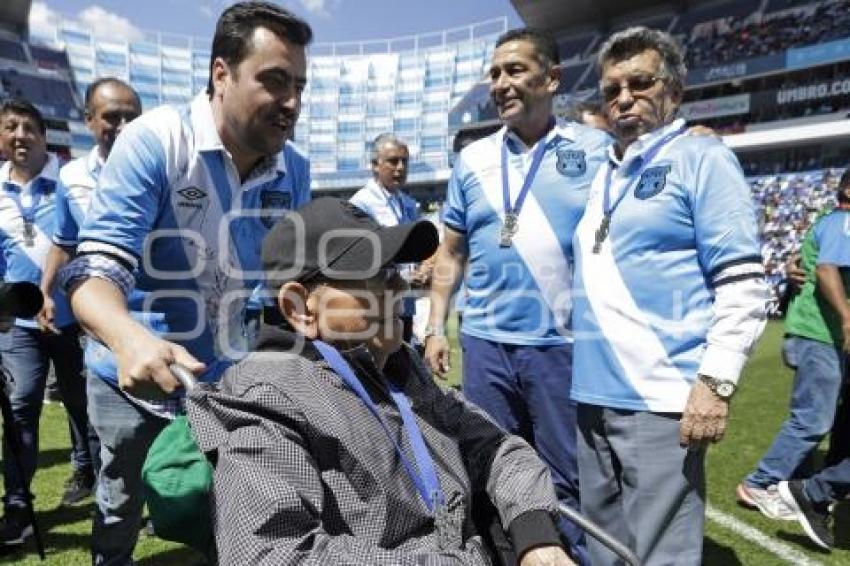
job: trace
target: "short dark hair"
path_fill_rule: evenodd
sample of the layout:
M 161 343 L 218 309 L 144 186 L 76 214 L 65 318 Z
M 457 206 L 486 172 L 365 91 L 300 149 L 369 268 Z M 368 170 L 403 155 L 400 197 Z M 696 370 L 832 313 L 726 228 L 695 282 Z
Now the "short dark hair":
M 284 38 L 298 45 L 306 47 L 312 41 L 313 33 L 310 25 L 282 7 L 263 1 L 239 2 L 226 9 L 218 19 L 212 45 L 209 68 L 209 76 L 207 90 L 209 96 L 213 95 L 212 73 L 214 60 L 222 58 L 233 69 L 250 54 L 252 47 L 252 40 L 255 29 L 259 27 L 268 28 L 279 37 Z
M 846 193 L 850 188 L 850 166 L 844 172 L 841 177 L 838 184 L 837 191 L 837 197 L 839 202 L 846 203 L 850 202 L 850 196 L 847 196 Z
M 43 116 L 36 106 L 27 100 L 20 98 L 11 98 L 3 103 L 0 107 L 0 119 L 11 113 L 30 117 L 35 121 L 42 135 L 46 135 L 46 125 Z
M 84 103 L 86 112 L 92 112 L 92 101 L 97 90 L 102 86 L 107 84 L 125 88 L 126 89 L 133 94 L 133 95 L 140 110 L 141 108 L 141 101 L 137 92 L 127 83 L 115 77 L 101 77 L 89 84 L 85 92 Z
M 524 27 L 515 29 L 509 30 L 501 35 L 497 40 L 495 46 L 497 48 L 506 43 L 513 41 L 526 41 L 533 44 L 536 52 L 544 61 L 548 65 L 557 65 L 560 61 L 560 55 L 558 45 L 552 36 L 546 32 L 540 29 L 531 27 Z

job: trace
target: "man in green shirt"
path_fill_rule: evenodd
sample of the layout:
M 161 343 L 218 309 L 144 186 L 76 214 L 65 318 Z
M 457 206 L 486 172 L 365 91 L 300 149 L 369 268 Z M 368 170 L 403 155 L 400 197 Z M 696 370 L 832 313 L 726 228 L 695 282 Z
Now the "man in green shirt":
M 776 486 L 781 481 L 791 479 L 795 472 L 830 429 L 835 413 L 837 399 L 846 371 L 846 357 L 850 349 L 850 210 L 850 168 L 840 179 L 837 194 L 837 206 L 833 210 L 818 217 L 805 236 L 801 253 L 806 278 L 800 292 L 792 301 L 786 319 L 786 340 L 783 351 L 787 363 L 796 370 L 791 400 L 790 414 L 773 443 L 756 468 L 737 488 L 737 499 L 744 505 L 757 508 L 768 517 L 779 519 L 794 519 L 793 515 L 780 498 Z

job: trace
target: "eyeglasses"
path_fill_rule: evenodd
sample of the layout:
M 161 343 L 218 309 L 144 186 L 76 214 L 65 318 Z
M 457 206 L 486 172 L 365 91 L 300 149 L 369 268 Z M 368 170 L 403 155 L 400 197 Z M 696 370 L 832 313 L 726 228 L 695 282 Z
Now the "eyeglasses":
M 613 81 L 600 83 L 600 88 L 603 98 L 606 102 L 610 102 L 619 98 L 624 86 L 632 93 L 642 93 L 649 90 L 659 81 L 664 81 L 666 78 L 648 74 L 637 74 L 618 82 Z

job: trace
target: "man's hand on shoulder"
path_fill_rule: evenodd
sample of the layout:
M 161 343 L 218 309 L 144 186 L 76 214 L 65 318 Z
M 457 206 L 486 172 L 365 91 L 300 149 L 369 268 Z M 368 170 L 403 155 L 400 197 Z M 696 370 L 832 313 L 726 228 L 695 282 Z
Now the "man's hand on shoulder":
M 717 131 L 710 127 L 703 125 L 699 124 L 695 124 L 688 129 L 688 135 L 700 137 L 713 137 L 719 140 L 723 138 L 717 132 Z
M 562 547 L 558 546 L 543 546 L 535 548 L 524 553 L 520 561 L 520 566 L 574 566 L 575 564 L 568 556 Z
M 705 446 L 710 442 L 718 442 L 724 437 L 728 418 L 728 400 L 722 398 L 716 394 L 701 380 L 697 380 L 691 389 L 687 403 L 681 419 L 680 430 L 680 443 L 683 447 L 696 448 Z
M 118 370 L 118 378 L 121 389 L 134 396 L 145 399 L 162 399 L 173 393 L 179 388 L 180 384 L 171 372 L 169 366 L 174 363 L 182 365 L 198 376 L 205 368 L 204 364 L 195 359 L 185 348 L 177 344 L 158 338 L 142 327 L 140 327 L 122 339 L 122 345 L 114 349 Z

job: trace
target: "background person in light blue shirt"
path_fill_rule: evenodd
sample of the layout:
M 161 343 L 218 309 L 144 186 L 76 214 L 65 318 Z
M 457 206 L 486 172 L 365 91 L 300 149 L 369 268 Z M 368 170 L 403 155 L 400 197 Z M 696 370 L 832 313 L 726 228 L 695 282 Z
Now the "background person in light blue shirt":
M 66 164 L 60 169 L 55 198 L 55 229 L 51 236 L 52 244 L 46 258 L 41 279 L 41 287 L 44 298 L 44 305 L 37 318 L 40 327 L 46 332 L 56 332 L 55 319 L 55 303 L 51 297 L 55 292 L 56 273 L 74 254 L 80 225 L 86 213 L 102 167 L 123 127 L 141 114 L 141 104 L 137 94 L 131 87 L 119 79 L 108 77 L 96 80 L 87 87 L 85 98 L 85 122 L 95 138 L 96 144 L 88 154 Z M 78 431 L 72 419 L 69 419 L 72 442 L 72 460 L 75 472 L 66 484 L 62 499 L 62 505 L 72 505 L 90 495 L 94 484 L 94 473 L 99 467 L 99 455 L 100 445 L 96 434 L 90 425 L 87 430 Z
M 371 164 L 374 177 L 351 197 L 350 202 L 365 212 L 382 226 L 395 226 L 416 221 L 420 217 L 417 202 L 402 190 L 407 180 L 409 160 L 408 145 L 392 133 L 382 133 L 376 137 L 372 145 Z M 410 342 L 413 334 L 413 318 L 415 314 L 415 298 L 411 296 L 403 298 L 403 312 L 402 319 L 404 327 L 403 338 L 406 342 Z M 407 265 L 403 274 L 413 287 L 421 287 L 421 281 L 413 280 L 415 266 Z
M 69 416 L 78 431 L 87 431 L 85 382 L 82 375 L 82 352 L 79 342 L 79 328 L 64 297 L 57 293 L 53 296 L 56 306 L 55 331 L 42 331 L 34 319 L 16 319 L 13 327 L 0 338 L 2 346 L 2 363 L 15 380 L 10 396 L 15 426 L 20 435 L 22 477 L 8 450 L 8 443 L 3 442 L 4 514 L 0 527 L 0 544 L 11 545 L 21 544 L 34 532 L 25 508 L 30 485 L 37 466 L 39 423 L 49 366 L 53 363 L 59 388 Z M 59 165 L 56 156 L 47 153 L 45 122 L 37 108 L 25 100 L 12 99 L 0 106 L 0 143 L 9 160 L 0 169 L 0 248 L 3 280 L 11 282 L 21 281 L 39 284 L 55 224 L 55 197 Z M 91 462 L 78 462 L 82 474 L 92 475 Z
M 592 185 L 585 213 L 575 233 L 576 280 L 573 315 L 575 344 L 572 398 L 578 402 L 578 450 L 582 511 L 633 550 L 644 564 L 701 564 L 705 493 L 704 446 L 723 437 L 730 398 L 749 353 L 765 325 L 767 294 L 750 189 L 732 152 L 714 137 L 685 135 L 685 123 L 674 118 L 682 98 L 686 71 L 681 48 L 669 34 L 645 28 L 632 28 L 613 35 L 601 48 L 598 59 L 605 112 L 616 141 Z M 619 564 L 618 558 L 594 541 L 587 542 L 593 565 Z

